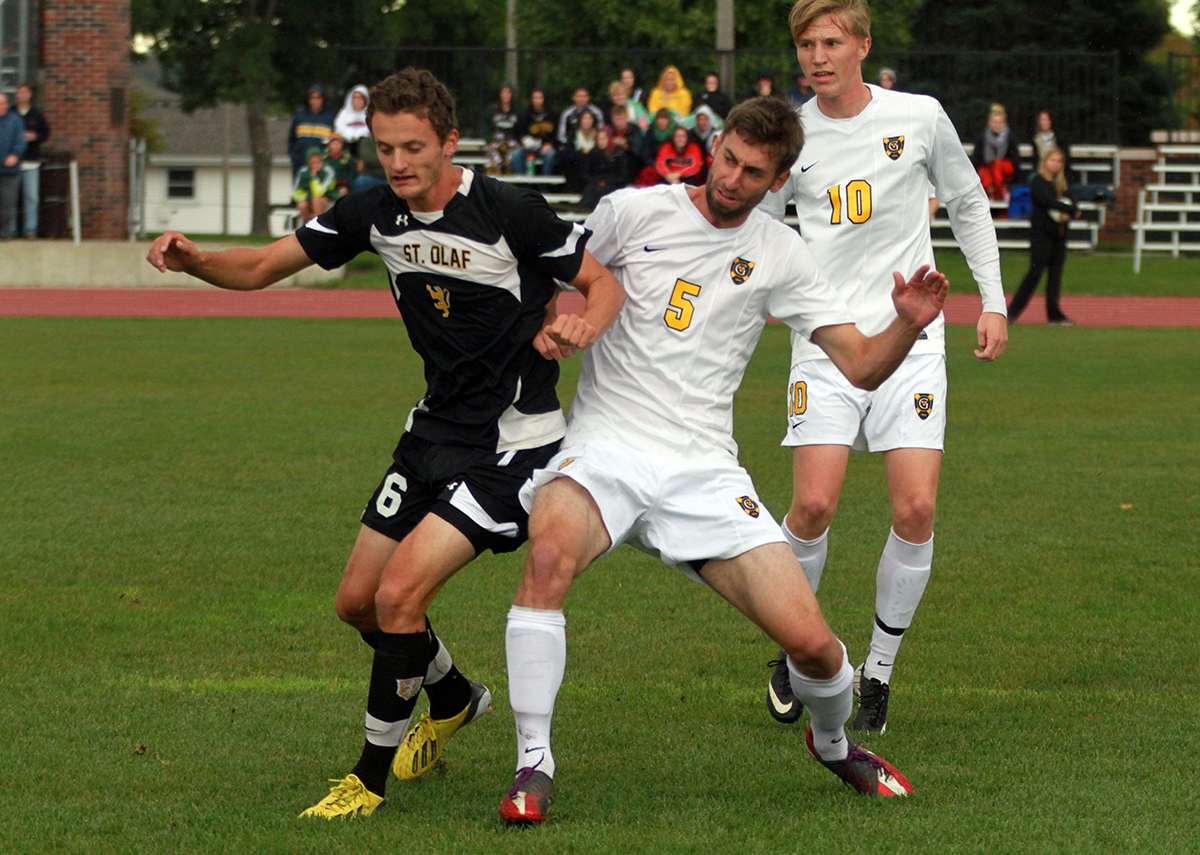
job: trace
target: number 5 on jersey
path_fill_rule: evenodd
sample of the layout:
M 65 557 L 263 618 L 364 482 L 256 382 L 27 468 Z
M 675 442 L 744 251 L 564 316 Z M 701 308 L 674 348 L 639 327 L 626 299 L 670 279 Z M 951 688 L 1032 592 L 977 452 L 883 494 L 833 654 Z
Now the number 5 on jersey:
M 701 286 L 681 279 L 677 279 L 664 318 L 665 322 L 669 328 L 678 331 L 685 331 L 690 325 L 694 311 L 694 306 L 692 299 L 700 294 Z

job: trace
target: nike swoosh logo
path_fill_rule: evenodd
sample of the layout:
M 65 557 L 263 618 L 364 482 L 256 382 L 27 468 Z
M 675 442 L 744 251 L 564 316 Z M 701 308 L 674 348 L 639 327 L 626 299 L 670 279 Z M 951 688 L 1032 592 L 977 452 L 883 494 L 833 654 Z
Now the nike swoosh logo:
M 789 701 L 785 705 L 777 695 L 772 685 L 768 684 L 768 688 L 771 705 L 778 713 L 785 714 L 791 711 L 795 701 Z
M 880 660 L 877 660 L 876 665 L 882 667 L 892 667 L 895 663 L 886 663 Z
M 818 161 L 805 167 L 801 167 L 800 171 L 802 174 L 806 172 L 814 166 L 820 161 Z
M 807 421 L 801 418 L 801 420 L 795 421 L 790 423 L 791 428 L 793 429 L 797 428 L 802 425 Z
M 536 751 L 543 751 L 546 749 L 543 747 L 537 747 L 533 748 L 526 748 L 523 753 L 530 753 Z
M 664 250 L 667 247 L 657 247 L 653 248 L 647 244 L 643 249 L 647 252 L 655 252 Z
M 841 742 L 844 738 L 845 737 L 841 737 L 831 741 L 831 744 L 835 745 Z

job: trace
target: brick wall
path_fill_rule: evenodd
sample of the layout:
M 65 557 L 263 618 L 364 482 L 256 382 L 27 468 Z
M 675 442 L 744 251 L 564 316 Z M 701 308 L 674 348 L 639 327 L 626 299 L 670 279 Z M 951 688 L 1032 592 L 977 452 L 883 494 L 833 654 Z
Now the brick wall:
M 116 239 L 127 237 L 130 44 L 131 35 L 130 0 L 45 0 L 41 5 L 42 103 L 53 133 L 46 148 L 71 152 L 79 163 L 81 218 L 83 238 Z
M 1128 242 L 1134 237 L 1130 226 L 1136 218 L 1139 191 L 1145 186 L 1155 182 L 1154 165 L 1157 161 L 1158 154 L 1156 149 L 1123 149 L 1119 151 L 1120 184 L 1115 189 L 1114 199 L 1106 213 L 1105 226 L 1099 236 L 1100 241 L 1113 242 Z

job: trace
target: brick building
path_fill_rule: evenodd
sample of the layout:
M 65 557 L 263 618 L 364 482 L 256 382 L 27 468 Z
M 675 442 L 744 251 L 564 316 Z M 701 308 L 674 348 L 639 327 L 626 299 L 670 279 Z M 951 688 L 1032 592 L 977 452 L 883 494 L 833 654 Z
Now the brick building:
M 127 236 L 129 169 L 130 0 L 9 0 L 0 7 L 4 13 L 0 26 L 10 61 L 0 71 L 7 92 L 20 80 L 34 83 L 38 105 L 44 110 L 53 132 L 44 149 L 49 157 L 68 153 L 79 163 L 81 234 L 88 239 L 119 239 Z

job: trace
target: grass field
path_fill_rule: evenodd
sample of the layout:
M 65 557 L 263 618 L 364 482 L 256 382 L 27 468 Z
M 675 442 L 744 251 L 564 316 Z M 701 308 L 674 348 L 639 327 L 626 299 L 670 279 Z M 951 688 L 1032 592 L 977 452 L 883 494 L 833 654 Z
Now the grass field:
M 423 384 L 399 323 L 388 321 L 0 319 L 0 618 L 2 767 L 11 796 L 0 827 L 0 851 L 8 853 L 742 853 L 1175 853 L 1200 851 L 1200 798 L 1189 784 L 1197 737 L 1200 474 L 1200 364 L 1196 331 L 1018 328 L 1002 362 L 984 367 L 972 359 L 973 329 L 950 328 L 951 394 L 934 578 L 896 672 L 888 734 L 867 743 L 897 764 L 918 788 L 910 799 L 875 802 L 853 795 L 806 755 L 801 729 L 774 724 L 762 701 L 773 645 L 715 596 L 626 547 L 582 576 L 567 606 L 571 659 L 556 718 L 557 792 L 551 822 L 532 830 L 502 828 L 495 807 L 512 774 L 513 744 L 501 636 L 522 556 L 484 557 L 449 583 L 431 614 L 466 672 L 492 685 L 497 711 L 455 738 L 443 766 L 415 785 L 391 782 L 387 807 L 354 823 L 296 819 L 358 755 L 370 651 L 333 616 L 332 597 L 364 503 Z M 869 638 L 874 569 L 889 521 L 879 459 L 854 458 L 836 524 L 821 598 L 829 620 L 859 658 Z M 787 359 L 786 330 L 769 328 L 738 400 L 737 436 L 765 503 L 780 513 L 791 490 L 787 453 L 778 447 Z

